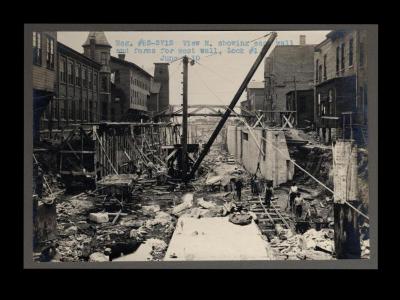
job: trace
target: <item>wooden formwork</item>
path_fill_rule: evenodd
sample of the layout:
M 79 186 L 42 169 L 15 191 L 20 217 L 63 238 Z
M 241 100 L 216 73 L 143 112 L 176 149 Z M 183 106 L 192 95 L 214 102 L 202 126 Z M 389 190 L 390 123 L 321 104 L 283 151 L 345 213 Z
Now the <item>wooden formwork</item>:
M 60 148 L 59 155 L 59 171 L 62 176 L 69 179 L 79 177 L 90 179 L 95 182 L 106 175 L 128 173 L 132 172 L 132 165 L 136 164 L 140 161 L 146 164 L 150 161 L 156 164 L 165 166 L 165 157 L 168 155 L 161 146 L 172 145 L 179 139 L 179 132 L 176 126 L 170 123 L 133 123 L 123 122 L 121 123 L 102 123 L 91 125 L 77 126 L 63 142 Z

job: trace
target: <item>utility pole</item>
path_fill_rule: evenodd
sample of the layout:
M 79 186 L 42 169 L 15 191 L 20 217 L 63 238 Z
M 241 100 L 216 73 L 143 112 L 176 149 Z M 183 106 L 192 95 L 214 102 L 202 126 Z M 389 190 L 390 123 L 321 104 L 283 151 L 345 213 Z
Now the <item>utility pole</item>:
M 183 56 L 183 101 L 182 108 L 183 106 L 182 117 L 182 133 L 181 137 L 182 151 L 182 178 L 186 181 L 188 169 L 187 160 L 187 129 L 188 123 L 187 125 L 188 115 L 188 63 L 189 61 L 187 56 Z
M 359 224 L 357 212 L 345 203 L 351 203 L 353 207 L 359 206 L 362 202 L 358 199 L 357 164 L 357 157 L 358 149 L 356 144 L 352 141 L 338 140 L 334 146 L 333 151 L 334 168 L 333 169 L 334 196 L 333 200 L 334 218 L 334 232 L 335 254 L 337 259 L 360 259 L 361 255 Z
M 296 118 L 295 122 L 296 126 L 298 123 L 298 109 L 297 94 L 296 79 L 295 75 L 293 78 L 294 80 L 294 85 L 295 95 L 294 93 L 295 101 L 295 112 L 296 110 L 295 114 Z
M 252 77 L 266 54 L 277 36 L 277 32 L 272 32 L 270 36 L 253 65 L 246 76 L 231 102 L 228 109 L 225 112 L 210 138 L 204 147 L 203 151 L 200 153 L 199 157 L 194 164 L 188 178 L 193 178 L 194 174 L 211 147 L 214 141 L 220 132 L 226 121 L 230 115 L 235 106 L 239 100 L 243 92 L 246 88 Z

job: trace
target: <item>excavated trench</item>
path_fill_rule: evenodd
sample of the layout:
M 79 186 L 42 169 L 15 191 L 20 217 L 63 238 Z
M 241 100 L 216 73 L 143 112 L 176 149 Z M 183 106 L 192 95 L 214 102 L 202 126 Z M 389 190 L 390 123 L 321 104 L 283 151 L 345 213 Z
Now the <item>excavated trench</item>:
M 158 248 L 152 252 L 151 260 L 162 260 L 175 229 L 178 217 L 170 213 L 174 208 L 182 202 L 181 197 L 186 192 L 177 188 L 171 191 L 171 186 L 161 187 L 161 191 L 149 186 L 137 191 L 135 197 L 126 203 L 122 211 L 126 215 L 119 218 L 114 224 L 110 222 L 103 224 L 97 224 L 89 221 L 89 214 L 103 211 L 114 213 L 120 209 L 119 203 L 107 201 L 87 191 L 74 198 L 75 194 L 61 193 L 56 201 L 57 213 L 57 238 L 51 243 L 57 249 L 56 254 L 48 257 L 42 254 L 35 257 L 36 261 L 90 261 L 91 253 L 106 253 L 110 260 L 133 253 L 147 240 L 158 241 L 153 248 Z M 310 146 L 290 146 L 289 151 L 291 158 L 330 188 L 333 188 L 332 167 L 332 150 L 326 147 Z M 332 204 L 328 197 L 332 196 L 329 192 L 307 175 L 295 167 L 294 179 L 305 198 L 316 200 L 319 204 L 317 210 L 318 215 L 328 223 L 333 220 Z M 221 206 L 232 197 L 232 193 L 223 190 L 211 192 L 204 187 L 204 176 L 195 182 L 194 194 L 196 199 L 201 198 L 216 205 Z M 358 156 L 360 198 L 363 204 L 362 209 L 367 212 L 368 206 L 368 157 L 366 152 L 361 149 Z M 290 182 L 277 187 L 276 193 L 280 207 L 285 210 L 287 199 L 287 193 Z M 212 170 L 216 162 L 215 155 L 210 154 L 203 163 L 202 174 L 206 175 L 208 170 Z M 171 217 L 165 222 L 158 219 L 164 213 Z M 246 180 L 243 194 L 245 197 L 248 193 L 248 183 Z M 59 184 L 54 172 L 51 182 L 55 185 Z M 269 240 L 275 239 L 272 235 Z M 62 189 L 62 184 L 57 186 Z

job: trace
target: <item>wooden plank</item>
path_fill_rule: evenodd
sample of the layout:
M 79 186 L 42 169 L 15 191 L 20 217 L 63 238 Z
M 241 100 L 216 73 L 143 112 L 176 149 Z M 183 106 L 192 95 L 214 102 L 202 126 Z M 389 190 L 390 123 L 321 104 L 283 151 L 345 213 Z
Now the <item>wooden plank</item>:
M 110 159 L 107 154 L 107 153 L 102 144 L 97 134 L 97 132 L 95 132 L 97 138 L 100 146 L 101 146 L 101 150 L 102 149 L 104 154 L 108 160 L 108 161 L 110 164 L 114 172 L 118 175 L 118 173 L 114 167 Z
M 72 153 L 87 154 L 91 154 L 95 153 L 95 151 L 83 150 L 85 151 L 75 150 L 60 150 L 59 153 Z

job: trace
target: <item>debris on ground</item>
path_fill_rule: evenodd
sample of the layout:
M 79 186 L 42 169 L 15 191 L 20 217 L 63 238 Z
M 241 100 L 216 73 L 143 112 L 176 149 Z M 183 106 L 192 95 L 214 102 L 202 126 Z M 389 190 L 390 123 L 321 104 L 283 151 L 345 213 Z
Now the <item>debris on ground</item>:
M 240 166 L 233 158 L 222 151 L 212 148 L 203 163 L 199 178 L 189 186 L 164 179 L 163 180 L 140 177 L 136 175 L 110 175 L 103 178 L 97 190 L 71 195 L 59 190 L 55 199 L 57 214 L 57 226 L 58 236 L 53 243 L 37 255 L 37 261 L 71 262 L 84 261 L 96 262 L 142 260 L 163 260 L 171 237 L 174 233 L 178 234 L 186 224 L 182 221 L 177 225 L 177 218 L 183 216 L 197 219 L 228 216 L 229 221 L 234 224 L 244 226 L 249 224 L 254 220 L 261 228 L 267 217 L 252 211 L 252 205 L 249 200 L 253 197 L 247 184 L 243 187 L 241 201 L 237 199 L 235 191 L 231 184 L 231 178 L 241 178 L 245 184 L 250 180 L 251 175 Z M 300 234 L 279 224 L 271 228 L 271 236 L 263 232 L 263 238 L 268 242 L 278 260 L 332 260 L 334 255 L 333 228 L 311 228 Z M 303 222 L 314 223 L 321 227 L 333 223 L 332 200 L 321 188 L 305 177 L 297 174 L 298 186 L 308 204 L 307 210 L 313 208 L 314 218 Z M 297 154 L 302 165 L 313 172 L 323 172 L 322 180 L 329 185 L 331 181 L 331 156 L 326 148 L 314 147 L 310 139 L 301 134 L 301 138 L 310 141 Z M 276 188 L 274 192 L 283 215 L 291 224 L 295 223 L 287 209 L 288 186 L 284 184 Z M 362 258 L 369 258 L 370 250 L 368 235 L 366 233 L 361 241 Z M 317 155 L 322 159 L 308 163 L 310 154 Z M 201 232 L 193 231 L 192 234 L 201 236 Z M 164 177 L 165 169 L 159 172 Z M 294 134 L 292 139 L 299 139 Z
M 239 225 L 247 225 L 251 223 L 253 218 L 252 217 L 250 214 L 246 213 L 235 213 L 231 215 L 230 214 L 229 220 L 231 223 Z
M 109 217 L 108 213 L 90 213 L 89 216 L 89 220 L 96 223 L 107 223 L 109 221 Z
M 89 262 L 105 262 L 109 261 L 109 257 L 104 254 L 99 252 L 94 252 L 96 253 L 92 253 L 89 257 Z
M 172 213 L 174 215 L 179 217 L 182 212 L 187 209 L 192 207 L 193 205 L 193 194 L 191 193 L 186 193 L 182 198 L 182 203 L 173 208 Z
M 276 236 L 270 242 L 271 246 L 277 258 L 284 260 L 330 260 L 334 259 L 332 255 L 334 250 L 334 243 L 332 237 L 333 229 L 322 229 L 318 231 L 311 229 L 303 234 L 298 234 L 290 236 L 285 235 L 283 240 Z

